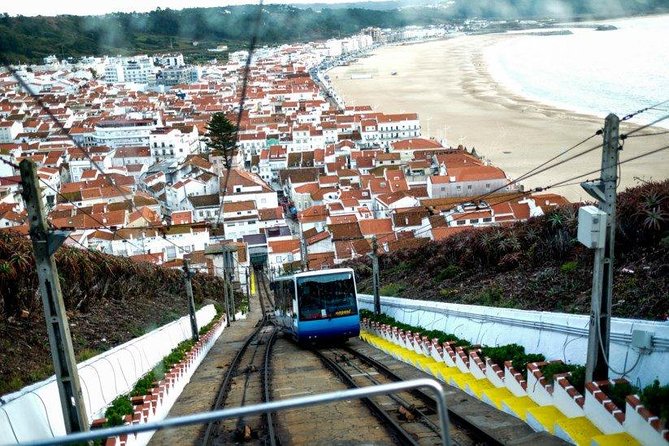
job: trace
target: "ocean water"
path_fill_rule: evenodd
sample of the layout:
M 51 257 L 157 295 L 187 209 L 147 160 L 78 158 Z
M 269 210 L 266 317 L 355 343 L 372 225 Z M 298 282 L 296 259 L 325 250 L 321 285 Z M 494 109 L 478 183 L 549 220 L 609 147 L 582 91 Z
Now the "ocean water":
M 611 112 L 616 113 L 621 119 L 624 115 L 669 99 L 669 15 L 624 19 L 605 22 L 615 25 L 618 29 L 610 31 L 598 31 L 587 29 L 572 29 L 573 34 L 560 36 L 522 36 L 504 41 L 487 48 L 484 56 L 494 78 L 512 90 L 528 98 L 569 110 L 604 117 Z M 631 121 L 644 124 L 669 114 L 669 102 L 656 110 L 650 110 L 635 117 Z M 669 118 L 655 125 L 669 128 Z

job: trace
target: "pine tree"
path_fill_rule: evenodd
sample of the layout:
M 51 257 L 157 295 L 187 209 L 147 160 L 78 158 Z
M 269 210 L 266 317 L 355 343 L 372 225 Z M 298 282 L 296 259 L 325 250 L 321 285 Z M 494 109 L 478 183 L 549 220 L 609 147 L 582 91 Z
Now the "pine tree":
M 223 155 L 226 160 L 226 167 L 230 168 L 232 150 L 236 142 L 237 130 L 236 126 L 228 120 L 224 113 L 220 112 L 214 114 L 207 125 L 207 132 L 204 136 L 204 141 L 209 148 L 213 150 L 214 154 Z

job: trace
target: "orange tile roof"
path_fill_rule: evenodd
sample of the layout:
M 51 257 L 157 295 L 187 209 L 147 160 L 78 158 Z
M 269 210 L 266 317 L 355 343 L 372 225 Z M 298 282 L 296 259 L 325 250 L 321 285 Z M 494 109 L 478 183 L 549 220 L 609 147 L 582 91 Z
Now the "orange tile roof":
M 422 138 L 410 138 L 412 139 L 401 140 L 390 144 L 393 151 L 394 150 L 399 151 L 412 150 L 418 150 L 435 149 L 444 148 L 441 144 L 435 140 L 428 139 Z
M 465 231 L 469 230 L 473 230 L 472 227 L 460 226 L 451 227 L 447 226 L 440 227 L 436 227 L 431 230 L 434 241 L 443 240 L 456 234 Z
M 364 236 L 373 235 L 379 235 L 393 232 L 392 220 L 389 218 L 386 219 L 365 219 L 359 221 L 360 230 Z
M 268 241 L 268 247 L 270 253 L 295 253 L 300 251 L 300 241 L 295 239 L 285 240 Z

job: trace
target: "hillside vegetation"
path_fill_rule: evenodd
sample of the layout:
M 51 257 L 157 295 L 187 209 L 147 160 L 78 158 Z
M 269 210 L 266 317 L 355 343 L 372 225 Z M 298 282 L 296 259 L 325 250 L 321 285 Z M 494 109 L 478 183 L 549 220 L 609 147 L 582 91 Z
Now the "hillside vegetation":
M 379 259 L 381 279 L 381 294 L 408 298 L 513 308 L 588 314 L 590 310 L 593 252 L 576 241 L 578 208 L 574 205 L 557 209 L 544 216 L 508 227 L 494 227 L 464 231 L 439 242 L 425 241 L 411 248 L 381 255 Z M 613 316 L 666 320 L 669 316 L 669 180 L 659 183 L 652 183 L 626 190 L 618 195 L 613 308 Z M 360 292 L 371 292 L 371 268 L 369 258 L 363 257 L 348 263 L 355 269 Z
M 6 14 L 0 15 L 0 53 L 13 62 L 40 61 L 41 57 L 56 54 L 60 57 L 75 57 L 84 55 L 127 54 L 179 51 L 199 59 L 207 59 L 213 57 L 206 49 L 225 43 L 232 51 L 248 46 L 258 11 L 255 4 L 214 8 L 189 8 L 177 11 L 159 8 L 148 13 L 122 12 L 101 16 L 11 17 Z M 316 40 L 341 37 L 356 33 L 366 27 L 396 28 L 411 25 L 437 25 L 472 18 L 509 20 L 518 19 L 547 19 L 570 20 L 619 17 L 664 12 L 669 10 L 664 0 L 633 0 L 618 3 L 615 7 L 602 2 L 582 2 L 578 0 L 562 0 L 558 2 L 519 2 L 515 5 L 487 0 L 457 0 L 449 3 L 434 2 L 437 7 L 407 7 L 389 10 L 376 10 L 353 7 L 335 9 L 310 7 L 297 8 L 289 5 L 264 5 L 258 37 L 260 43 L 272 45 L 288 42 Z
M 137 263 L 129 259 L 62 246 L 56 253 L 56 261 L 76 355 L 79 362 L 187 314 L 188 305 L 181 271 L 159 267 L 148 263 Z M 39 295 L 31 243 L 29 239 L 3 230 L 0 234 L 0 365 L 0 395 L 49 376 L 53 371 L 41 299 Z M 223 281 L 219 278 L 203 274 L 195 274 L 192 283 L 197 307 L 207 302 L 222 302 Z M 237 309 L 241 301 L 241 295 L 237 295 Z

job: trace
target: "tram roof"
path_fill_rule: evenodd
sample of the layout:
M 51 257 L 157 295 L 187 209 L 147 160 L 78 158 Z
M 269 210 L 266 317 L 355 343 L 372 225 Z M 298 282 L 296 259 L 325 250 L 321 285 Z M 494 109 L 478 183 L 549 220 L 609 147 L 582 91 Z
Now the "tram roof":
M 309 277 L 314 276 L 327 275 L 347 272 L 352 273 L 354 272 L 352 268 L 335 268 L 331 269 L 317 270 L 313 271 L 299 272 L 294 274 L 278 277 L 275 280 L 285 279 L 295 277 Z

